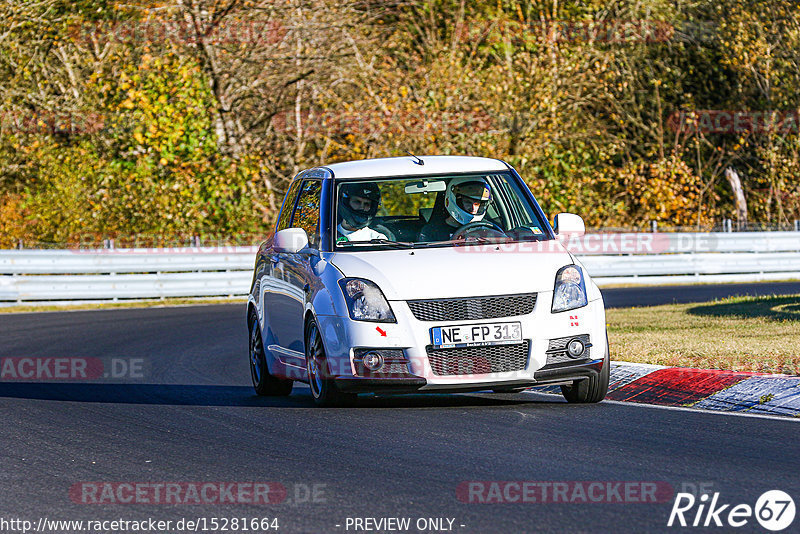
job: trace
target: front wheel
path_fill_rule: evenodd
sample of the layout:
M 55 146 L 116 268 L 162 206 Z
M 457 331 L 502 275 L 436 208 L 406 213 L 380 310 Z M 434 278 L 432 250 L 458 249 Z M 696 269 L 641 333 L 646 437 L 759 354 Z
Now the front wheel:
M 608 339 L 606 345 L 606 354 L 603 362 L 603 366 L 600 373 L 589 378 L 573 382 L 573 385 L 561 385 L 562 394 L 569 403 L 596 403 L 602 401 L 605 397 L 608 390 L 610 375 L 610 361 Z
M 251 373 L 251 377 L 256 393 L 261 396 L 288 396 L 291 392 L 293 388 L 293 381 L 286 379 L 280 379 L 270 374 L 266 362 L 266 357 L 259 326 L 257 318 L 253 312 L 250 317 L 249 323 L 250 331 L 250 341 L 249 360 Z
M 324 347 L 318 327 L 315 320 L 312 318 L 306 329 L 306 340 L 305 347 L 306 365 L 309 383 L 313 399 L 318 406 L 328 407 L 345 405 L 353 403 L 357 395 L 340 392 L 336 386 L 335 382 L 331 379 Z

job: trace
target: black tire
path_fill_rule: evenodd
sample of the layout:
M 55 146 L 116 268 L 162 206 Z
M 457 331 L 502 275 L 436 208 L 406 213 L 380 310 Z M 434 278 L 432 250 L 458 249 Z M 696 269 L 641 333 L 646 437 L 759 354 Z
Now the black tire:
M 328 407 L 352 405 L 356 401 L 357 395 L 339 391 L 333 379 L 330 378 L 330 373 L 323 343 L 316 321 L 312 318 L 306 327 L 305 344 L 306 366 L 312 397 L 316 405 L 322 407 Z
M 605 397 L 608 390 L 610 375 L 610 361 L 608 339 L 606 345 L 606 355 L 604 359 L 602 369 L 599 374 L 589 378 L 573 382 L 573 385 L 561 385 L 562 394 L 569 403 L 596 403 L 602 401 Z
M 270 374 L 268 368 L 266 361 L 266 357 L 258 321 L 254 313 L 250 313 L 248 323 L 250 332 L 249 355 L 249 360 L 252 380 L 254 388 L 257 394 L 261 396 L 288 396 L 291 392 L 293 388 L 293 381 L 291 380 L 278 378 Z

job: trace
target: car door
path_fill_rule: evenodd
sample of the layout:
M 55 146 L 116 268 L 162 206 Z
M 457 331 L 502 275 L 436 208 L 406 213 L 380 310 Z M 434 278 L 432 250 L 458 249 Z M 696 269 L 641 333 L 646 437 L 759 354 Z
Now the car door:
M 310 249 L 294 254 L 273 252 L 271 261 L 272 267 L 271 286 L 268 301 L 271 327 L 279 355 L 284 362 L 291 365 L 304 365 L 304 345 L 303 318 L 306 301 L 306 293 L 309 283 L 309 271 L 311 258 Z M 322 180 L 304 180 L 300 186 L 298 198 L 288 227 L 304 228 L 309 238 L 309 249 L 319 248 L 319 212 Z
M 287 317 L 285 313 L 282 293 L 286 291 L 286 283 L 285 254 L 275 252 L 271 247 L 264 251 L 264 262 L 266 266 L 260 289 L 261 293 L 262 314 L 265 319 L 264 325 L 263 338 L 268 350 L 273 351 L 281 346 L 280 334 L 288 328 L 286 324 Z M 275 231 L 276 232 L 290 227 L 293 213 L 303 180 L 296 180 L 291 184 L 284 201 Z
M 288 349 L 305 354 L 305 336 L 303 318 L 309 289 L 314 282 L 311 278 L 313 274 L 311 266 L 319 257 L 311 251 L 319 249 L 320 238 L 319 225 L 320 199 L 322 195 L 322 180 L 304 180 L 292 219 L 292 227 L 305 229 L 308 239 L 308 250 L 292 254 L 286 254 L 286 267 L 293 297 L 297 299 L 292 301 L 292 316 L 297 318 L 287 333 Z

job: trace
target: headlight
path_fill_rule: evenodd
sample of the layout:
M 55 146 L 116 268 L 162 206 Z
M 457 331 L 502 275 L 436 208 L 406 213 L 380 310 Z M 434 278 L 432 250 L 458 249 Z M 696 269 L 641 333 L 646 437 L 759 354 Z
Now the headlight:
M 350 316 L 353 320 L 360 321 L 383 322 L 396 322 L 395 317 L 387 300 L 377 285 L 370 281 L 356 278 L 347 278 L 339 281 L 347 304 Z
M 551 311 L 554 313 L 570 310 L 586 306 L 588 302 L 582 269 L 574 265 L 569 265 L 560 269 L 557 274 L 555 280 L 555 285 Z

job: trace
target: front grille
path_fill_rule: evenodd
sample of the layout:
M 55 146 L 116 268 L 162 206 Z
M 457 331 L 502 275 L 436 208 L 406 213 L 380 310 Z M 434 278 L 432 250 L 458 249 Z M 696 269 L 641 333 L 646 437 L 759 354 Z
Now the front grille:
M 469 375 L 518 371 L 524 370 L 527 365 L 529 350 L 529 340 L 520 344 L 479 347 L 440 349 L 433 349 L 430 345 L 425 348 L 434 375 L 440 376 Z
M 380 370 L 380 374 L 385 375 L 396 375 L 400 376 L 409 374 L 408 369 L 408 365 L 404 363 L 386 363 Z
M 591 351 L 590 344 L 590 338 L 588 334 L 571 336 L 549 340 L 547 354 L 547 358 L 546 365 L 577 361 L 589 359 Z M 577 339 L 581 341 L 585 347 L 584 353 L 578 358 L 571 358 L 566 351 L 567 344 L 573 339 Z
M 488 319 L 524 315 L 533 312 L 536 300 L 536 293 L 497 296 L 426 300 L 413 300 L 406 302 L 417 320 L 424 321 L 458 321 Z

